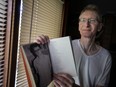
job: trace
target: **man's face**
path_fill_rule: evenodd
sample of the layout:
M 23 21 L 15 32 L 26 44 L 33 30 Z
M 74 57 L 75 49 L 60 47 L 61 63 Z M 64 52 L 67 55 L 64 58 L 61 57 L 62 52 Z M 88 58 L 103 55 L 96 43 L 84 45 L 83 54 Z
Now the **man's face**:
M 88 11 L 90 10 L 84 12 L 80 15 L 79 20 L 79 29 L 81 36 L 82 37 L 91 38 L 96 36 L 96 32 L 97 32 L 100 27 L 101 29 L 101 26 L 97 19 L 97 14 L 93 11 Z

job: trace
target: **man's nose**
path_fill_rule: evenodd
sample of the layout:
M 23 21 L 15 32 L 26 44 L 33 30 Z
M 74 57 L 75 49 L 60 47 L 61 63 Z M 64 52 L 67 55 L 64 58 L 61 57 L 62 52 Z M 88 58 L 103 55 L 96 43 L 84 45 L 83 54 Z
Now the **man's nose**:
M 86 20 L 85 24 L 88 28 L 90 25 L 90 24 L 89 20 Z

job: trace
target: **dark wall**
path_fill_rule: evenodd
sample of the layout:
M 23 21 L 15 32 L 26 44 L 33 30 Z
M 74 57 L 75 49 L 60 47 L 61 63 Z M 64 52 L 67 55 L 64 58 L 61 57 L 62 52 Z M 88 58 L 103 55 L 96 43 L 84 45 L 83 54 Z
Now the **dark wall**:
M 114 0 L 86 0 L 86 2 L 87 4 L 92 3 L 98 5 L 101 10 L 102 13 L 105 14 L 110 12 L 111 13 L 116 13 L 116 1 Z
M 110 51 L 112 58 L 112 62 L 111 75 L 109 87 L 115 87 L 115 82 L 116 74 L 115 76 L 116 70 L 116 1 L 114 0 L 65 0 L 68 1 L 70 3 L 68 9 L 69 10 L 67 14 L 68 14 L 67 19 L 66 26 L 66 30 L 65 35 L 68 36 L 68 35 L 72 37 L 72 39 L 76 39 L 81 37 L 80 36 L 78 29 L 78 17 L 80 13 L 84 6 L 86 6 L 88 4 L 93 4 L 97 5 L 100 9 L 103 17 L 103 24 L 104 22 L 103 32 L 98 38 L 98 40 L 102 46 Z
M 84 2 L 86 1 L 78 0 L 71 0 L 69 1 L 70 5 L 69 3 L 69 9 L 67 10 L 69 10 L 67 14 L 68 14 L 68 15 L 67 19 L 68 17 L 67 21 L 66 30 L 66 34 L 64 35 L 68 36 L 68 35 L 72 37 L 72 39 L 75 39 L 80 37 L 80 35 L 78 29 L 78 17 L 80 13 L 80 12 L 84 6 Z
M 64 35 L 69 35 L 73 38 L 72 39 L 80 38 L 79 32 L 78 29 L 78 17 L 80 13 L 84 6 L 86 6 L 88 4 L 94 4 L 98 6 L 100 8 L 102 15 L 111 14 L 116 15 L 116 5 L 115 7 L 116 3 L 115 0 L 66 0 L 70 3 L 69 6 L 69 10 L 67 14 L 68 14 L 66 28 L 66 34 Z

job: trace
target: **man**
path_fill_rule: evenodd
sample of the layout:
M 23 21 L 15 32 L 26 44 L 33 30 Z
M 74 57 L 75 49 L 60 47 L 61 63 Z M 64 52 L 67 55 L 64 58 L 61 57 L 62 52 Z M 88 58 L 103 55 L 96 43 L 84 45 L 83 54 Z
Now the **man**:
M 81 37 L 80 39 L 74 40 L 72 42 L 76 64 L 76 68 L 78 77 L 78 80 L 74 81 L 72 77 L 69 75 L 63 72 L 59 73 L 54 75 L 54 83 L 55 87 L 108 87 L 109 78 L 110 78 L 111 60 L 111 56 L 109 52 L 107 50 L 95 43 L 96 33 L 100 31 L 102 27 L 102 19 L 98 7 L 94 5 L 87 5 L 82 11 L 79 17 L 79 30 Z M 43 44 L 49 41 L 49 40 L 48 36 L 46 36 L 42 35 L 37 38 L 37 43 L 43 43 Z

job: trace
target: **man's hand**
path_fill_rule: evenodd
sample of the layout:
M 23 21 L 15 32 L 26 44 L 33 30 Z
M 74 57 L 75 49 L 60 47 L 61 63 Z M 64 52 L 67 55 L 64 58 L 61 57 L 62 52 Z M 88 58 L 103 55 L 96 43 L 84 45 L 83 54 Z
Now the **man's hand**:
M 55 87 L 73 87 L 73 85 L 75 82 L 73 78 L 68 74 L 64 73 L 57 73 L 59 74 L 54 74 L 54 83 Z
M 46 35 L 40 35 L 42 36 L 38 36 L 35 42 L 38 44 L 44 44 L 49 42 L 49 37 Z

